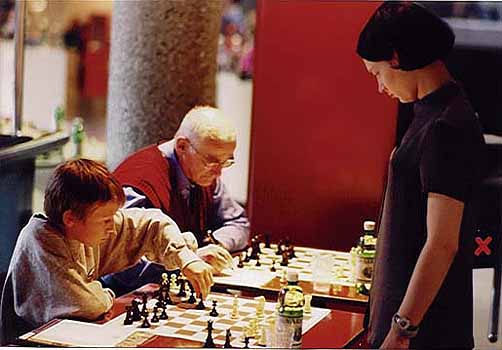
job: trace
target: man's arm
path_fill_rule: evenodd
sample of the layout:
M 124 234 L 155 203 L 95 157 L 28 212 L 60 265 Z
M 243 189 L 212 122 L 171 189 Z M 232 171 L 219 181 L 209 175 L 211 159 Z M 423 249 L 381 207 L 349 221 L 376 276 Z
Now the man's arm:
M 249 222 L 244 208 L 233 199 L 224 183 L 218 178 L 213 198 L 215 218 L 214 221 L 217 227 L 213 234 L 216 239 L 229 251 L 233 252 L 242 249 L 247 245 L 249 237 Z
M 427 205 L 427 239 L 418 259 L 404 298 L 398 312 L 401 317 L 407 317 L 413 325 L 419 325 L 438 292 L 447 274 L 458 249 L 459 235 L 464 206 L 463 202 L 438 193 L 429 193 Z M 395 326 L 391 328 L 381 347 L 386 348 L 408 348 L 408 339 L 400 338 Z

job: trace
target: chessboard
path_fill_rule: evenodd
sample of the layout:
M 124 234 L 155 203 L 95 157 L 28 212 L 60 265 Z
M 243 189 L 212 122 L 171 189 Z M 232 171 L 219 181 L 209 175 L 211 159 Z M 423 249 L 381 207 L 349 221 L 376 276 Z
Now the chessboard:
M 321 254 L 331 256 L 333 261 L 330 281 L 333 286 L 341 286 L 354 287 L 353 268 L 350 253 L 335 251 L 303 247 L 294 247 L 294 257 L 288 257 L 285 263 L 281 252 L 278 254 L 278 244 L 270 244 L 270 247 L 266 247 L 264 243 L 260 243 L 258 256 L 255 255 L 250 248 L 241 255 L 234 257 L 234 269 L 226 269 L 222 271 L 221 275 L 215 277 L 215 282 L 221 284 L 233 286 L 247 286 L 257 288 L 261 288 L 277 277 L 284 279 L 287 270 L 292 269 L 298 272 L 300 281 L 307 281 L 311 282 L 313 279 L 312 265 L 315 257 Z
M 262 336 L 270 333 L 270 320 L 274 320 L 276 313 L 276 303 L 266 302 L 262 296 L 252 299 L 240 298 L 236 296 L 220 294 L 210 294 L 206 300 L 201 303 L 205 305 L 204 309 L 197 309 L 201 302 L 188 301 L 190 292 L 188 288 L 186 297 L 178 297 L 179 291 L 171 289 L 169 293 L 172 305 L 161 303 L 164 317 L 160 317 L 159 304 L 159 294 L 155 293 L 149 295 L 145 294 L 133 301 L 134 307 L 140 310 L 142 317 L 137 321 L 129 320 L 131 307 L 124 313 L 105 323 L 100 325 L 72 320 L 63 320 L 38 332 L 25 335 L 20 338 L 37 343 L 61 346 L 136 347 L 147 341 L 156 335 L 185 339 L 198 342 L 202 345 L 207 342 L 209 322 L 211 325 L 211 339 L 217 347 L 225 344 L 228 330 L 231 334 L 229 340 L 232 347 L 245 347 L 247 342 L 249 347 L 255 348 L 267 341 Z M 329 309 L 312 307 L 304 316 L 302 333 L 304 334 L 330 313 Z

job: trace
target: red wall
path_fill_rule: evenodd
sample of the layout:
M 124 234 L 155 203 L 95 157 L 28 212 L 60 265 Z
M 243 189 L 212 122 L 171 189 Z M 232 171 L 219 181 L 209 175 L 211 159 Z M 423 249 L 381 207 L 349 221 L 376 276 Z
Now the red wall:
M 253 233 L 270 233 L 273 240 L 289 236 L 294 244 L 333 249 L 348 250 L 355 243 L 365 218 L 377 218 L 386 174 L 388 157 L 393 146 L 397 109 L 397 103 L 378 93 L 376 80 L 368 74 L 355 51 L 358 35 L 362 27 L 379 3 L 375 2 L 303 1 L 282 1 L 258 0 L 253 109 L 252 121 L 249 196 L 249 211 Z

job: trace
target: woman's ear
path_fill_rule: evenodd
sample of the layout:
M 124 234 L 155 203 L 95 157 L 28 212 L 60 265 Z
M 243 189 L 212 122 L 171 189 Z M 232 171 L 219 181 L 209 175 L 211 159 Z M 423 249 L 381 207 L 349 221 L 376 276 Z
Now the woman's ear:
M 399 57 L 396 51 L 394 49 L 393 51 L 393 55 L 391 60 L 389 61 L 390 63 L 391 68 L 396 69 L 398 69 L 400 65 L 399 62 Z

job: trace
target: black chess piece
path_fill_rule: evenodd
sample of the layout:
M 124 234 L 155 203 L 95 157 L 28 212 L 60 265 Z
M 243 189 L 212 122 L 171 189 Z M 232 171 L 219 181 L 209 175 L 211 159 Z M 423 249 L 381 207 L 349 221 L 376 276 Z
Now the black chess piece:
M 287 251 L 283 251 L 282 254 L 282 259 L 280 265 L 283 266 L 288 266 L 289 262 L 289 255 Z
M 132 303 L 132 317 L 133 321 L 140 321 L 141 319 L 141 313 L 139 309 L 139 301 L 137 300 L 133 300 Z
M 165 295 L 164 300 L 164 304 L 167 305 L 174 305 L 174 303 L 171 298 L 169 293 L 168 291 Z
M 142 296 L 142 305 L 141 314 L 142 316 L 146 314 L 147 315 L 148 315 L 147 304 L 148 300 L 148 296 L 147 293 L 143 293 Z
M 244 262 L 250 262 L 252 253 L 252 249 L 251 247 L 244 253 L 246 253 L 245 257 Z
M 265 234 L 265 248 L 271 248 L 270 242 L 271 243 L 270 239 L 270 235 L 269 234 Z
M 239 268 L 243 268 L 244 266 L 243 261 L 243 257 L 241 253 L 239 256 L 239 261 L 237 267 Z
M 212 317 L 217 317 L 219 314 L 217 310 L 216 311 L 217 302 L 218 301 L 214 300 L 212 301 L 213 307 L 209 315 Z
M 288 251 L 289 259 L 291 259 L 296 258 L 295 249 L 294 251 L 294 246 L 292 245 L 290 245 Z
M 143 322 L 140 326 L 140 328 L 150 328 L 151 326 L 151 325 L 148 320 L 148 314 L 144 315 L 143 316 Z
M 244 347 L 242 348 L 249 348 L 249 345 L 250 337 L 246 336 L 244 339 Z
M 260 259 L 259 261 L 260 257 L 260 254 L 257 254 L 256 259 L 256 265 L 257 267 L 261 266 Z
M 154 307 L 153 311 L 153 315 L 150 321 L 152 323 L 158 323 L 159 321 L 158 312 L 158 308 L 156 307 Z
M 251 240 L 250 257 L 250 259 L 256 259 L 258 254 L 260 253 L 259 243 L 258 238 L 258 236 L 254 236 Z
M 160 320 L 168 320 L 168 315 L 166 311 L 166 308 L 162 308 L 162 311 L 159 317 Z
M 270 269 L 271 272 L 276 272 L 276 268 L 275 265 L 276 259 L 272 259 L 272 265 Z
M 202 295 L 203 294 L 199 294 L 199 302 L 196 307 L 197 310 L 205 310 L 206 307 L 203 300 Z
M 278 244 L 277 245 L 277 250 L 275 254 L 278 255 L 282 255 L 283 249 L 283 240 L 280 240 Z
M 194 304 L 196 303 L 195 292 L 196 291 L 191 291 L 190 294 L 190 296 L 188 300 L 186 301 L 190 304 Z
M 132 310 L 132 306 L 126 306 L 126 316 L 124 320 L 124 325 L 129 325 L 133 324 Z
M 213 339 L 212 336 L 213 325 L 213 321 L 209 320 L 207 322 L 208 326 L 207 327 L 207 337 L 205 342 L 203 346 L 205 348 L 215 348 L 215 344 Z
M 180 281 L 180 287 L 179 291 L 177 295 L 178 297 L 182 298 L 186 297 L 185 285 L 186 281 L 185 278 L 181 278 Z
M 231 332 L 230 328 L 226 330 L 225 344 L 224 342 L 223 348 L 233 348 L 231 344 Z

